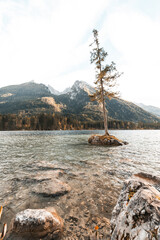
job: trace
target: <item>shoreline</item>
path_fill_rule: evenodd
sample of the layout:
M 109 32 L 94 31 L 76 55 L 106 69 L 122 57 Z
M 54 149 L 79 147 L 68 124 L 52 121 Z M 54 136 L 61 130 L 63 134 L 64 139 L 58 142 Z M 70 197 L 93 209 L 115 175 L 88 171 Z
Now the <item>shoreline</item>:
M 24 129 L 20 130 L 0 130 L 0 132 L 55 132 L 53 131 L 58 132 L 68 132 L 66 131 L 71 132 L 78 131 L 76 132 L 85 131 L 103 131 L 104 133 L 104 129 L 67 129 L 63 130 L 65 129 L 48 130 L 29 130 Z M 109 129 L 109 131 L 160 131 L 160 129 Z
M 117 201 L 120 192 L 120 188 L 113 190 L 113 186 L 108 183 L 110 182 L 103 183 L 103 182 L 99 173 L 93 173 L 88 179 L 87 174 L 88 173 L 81 169 L 76 172 L 69 169 L 64 169 L 54 165 L 55 164 L 41 163 L 39 165 L 39 170 L 37 173 L 45 179 L 40 183 L 43 184 L 45 180 L 47 183 L 47 177 L 50 172 L 56 171 L 58 169 L 64 173 L 58 177 L 59 180 L 67 184 L 71 187 L 71 191 L 63 195 L 52 197 L 52 195 L 44 196 L 38 193 L 36 195 L 30 192 L 33 188 L 33 187 L 29 189 L 30 198 L 24 203 L 20 206 L 20 202 L 17 202 L 18 208 L 14 207 L 16 208 L 16 212 L 11 214 L 10 210 L 10 206 L 4 206 L 5 211 L 4 212 L 3 222 L 6 220 L 6 215 L 14 217 L 16 213 L 24 210 L 27 208 L 32 208 L 36 209 L 50 207 L 54 207 L 62 219 L 64 219 L 64 231 L 62 239 L 66 240 L 70 237 L 73 239 L 79 239 L 80 235 L 84 237 L 84 239 L 90 236 L 96 236 L 96 232 L 95 228 L 97 225 L 99 229 L 98 231 L 99 237 L 103 235 L 102 239 L 106 239 L 109 237 L 110 225 L 110 220 L 112 211 Z M 32 182 L 32 186 L 36 187 L 36 186 L 40 180 L 34 180 L 33 184 L 34 175 L 32 175 L 26 179 L 15 179 L 15 183 L 18 181 L 20 188 L 21 184 L 20 183 L 28 182 Z M 9 226 L 10 217 L 7 222 Z
M 91 146 L 86 142 L 90 134 L 88 130 L 86 135 L 77 130 L 77 136 L 72 129 L 67 135 L 65 131 L 58 131 L 62 133 L 46 133 L 42 131 L 34 134 L 25 132 L 9 133 L 1 133 L 1 169 L 4 169 L 1 173 L 1 196 L 0 201 L 4 208 L 3 222 L 8 222 L 19 212 L 25 209 L 34 209 L 50 207 L 54 207 L 60 216 L 64 218 L 66 227 L 65 236 L 70 236 L 74 235 L 73 239 L 76 239 L 76 234 L 96 234 L 95 227 L 99 227 L 99 233 L 104 235 L 110 231 L 107 228 L 111 213 L 117 201 L 123 182 L 133 174 L 142 171 L 159 175 L 159 158 L 159 150 L 158 146 L 160 137 L 159 132 L 152 132 L 145 131 L 143 135 L 136 131 L 118 131 L 116 136 L 124 139 L 130 142 L 131 144 L 117 148 L 117 147 L 108 148 Z M 62 175 L 58 177 L 58 181 L 62 181 L 71 187 L 71 191 L 61 196 L 44 196 L 37 184 L 45 183 L 50 176 L 51 171 L 57 172 L 58 171 L 63 171 Z M 148 138 L 152 143 L 152 148 L 148 148 Z M 40 176 L 45 179 L 40 179 Z
M 154 202 L 160 205 L 160 192 L 156 192 L 160 182 L 160 178 L 149 174 L 142 173 L 136 174 L 123 183 L 123 188 L 115 188 L 104 183 L 100 185 L 100 180 L 89 179 L 83 189 L 79 186 L 81 183 L 79 178 L 82 177 L 84 178 L 84 174 L 80 173 L 71 174 L 66 172 L 66 169 L 61 169 L 57 170 L 57 166 L 43 162 L 39 164 L 39 175 L 33 176 L 29 179 L 33 181 L 32 177 L 43 184 L 45 180 L 48 185 L 51 178 L 53 182 L 57 179 L 62 180 L 64 184 L 69 184 L 71 191 L 53 197 L 51 192 L 48 196 L 44 196 L 40 199 L 44 198 L 43 204 L 39 204 L 36 208 L 30 198 L 30 204 L 27 209 L 47 209 L 55 209 L 55 210 L 63 221 L 64 226 L 61 237 L 57 239 L 66 240 L 72 239 L 76 240 L 80 239 L 97 240 L 97 239 L 102 240 L 102 239 L 109 240 L 113 237 L 112 239 L 117 239 L 113 235 L 120 231 L 114 229 L 119 229 L 119 223 L 127 231 L 132 231 L 132 221 L 128 224 L 131 224 L 131 229 L 129 230 L 124 226 L 123 219 L 119 213 L 119 211 L 128 211 L 129 205 L 131 200 L 137 191 L 142 195 L 142 216 L 144 211 L 143 200 L 144 195 L 143 190 L 144 192 L 147 186 L 151 193 L 155 192 Z M 9 236 L 6 240 L 15 240 L 16 239 Z M 135 198 L 135 205 L 141 203 Z M 26 207 L 21 209 L 21 211 L 27 210 Z M 18 235 L 21 237 L 21 233 L 17 230 Z M 134 212 L 130 210 L 128 213 L 132 214 Z M 138 229 L 136 234 L 140 235 Z M 146 211 L 149 209 L 146 204 Z M 149 197 L 144 201 L 149 201 Z M 146 220 L 150 222 L 150 217 Z M 132 186 L 135 192 L 132 192 Z M 134 206 L 132 202 L 131 204 L 132 208 Z M 153 185 L 156 187 L 154 191 Z M 139 216 L 140 222 L 141 220 L 141 216 Z M 141 185 L 141 190 L 138 189 Z M 116 220 L 118 216 L 119 220 Z M 139 226 L 139 227 L 141 231 L 141 226 Z M 146 231 L 146 234 L 150 231 Z M 49 238 L 43 238 L 46 240 Z M 143 183 L 144 185 L 144 190 L 143 189 Z M 119 216 L 116 215 L 118 212 Z M 146 216 L 144 223 L 145 225 Z M 159 204 L 157 201 L 158 198 Z

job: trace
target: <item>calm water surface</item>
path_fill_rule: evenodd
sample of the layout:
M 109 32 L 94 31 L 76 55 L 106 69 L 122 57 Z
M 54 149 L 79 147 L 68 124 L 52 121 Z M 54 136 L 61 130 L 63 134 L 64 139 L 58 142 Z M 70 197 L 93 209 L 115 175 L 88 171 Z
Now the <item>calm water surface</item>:
M 49 205 L 56 205 L 58 210 L 63 217 L 70 210 L 64 210 L 63 204 L 67 202 L 67 198 L 72 198 L 72 206 L 76 208 L 82 200 L 90 202 L 89 208 L 94 208 L 95 211 L 108 217 L 110 216 L 110 210 L 103 212 L 103 205 L 107 204 L 113 207 L 119 193 L 123 181 L 134 173 L 141 172 L 150 173 L 160 177 L 160 130 L 120 130 L 118 131 L 110 131 L 110 133 L 123 140 L 129 142 L 129 145 L 117 147 L 90 146 L 87 142 L 90 135 L 96 133 L 102 134 L 104 131 L 42 131 L 0 132 L 0 205 L 4 205 L 4 213 L 3 220 L 9 222 L 16 212 L 28 207 L 33 208 L 43 207 Z M 65 180 L 73 189 L 69 196 L 62 197 L 59 199 L 41 198 L 32 194 L 33 182 L 25 180 L 39 172 L 38 162 L 47 163 L 52 163 L 57 167 L 65 170 L 66 175 Z M 82 191 L 82 198 L 78 195 Z M 95 203 L 97 197 L 99 204 Z M 106 193 L 110 197 L 106 199 Z M 75 203 L 73 200 L 75 197 Z

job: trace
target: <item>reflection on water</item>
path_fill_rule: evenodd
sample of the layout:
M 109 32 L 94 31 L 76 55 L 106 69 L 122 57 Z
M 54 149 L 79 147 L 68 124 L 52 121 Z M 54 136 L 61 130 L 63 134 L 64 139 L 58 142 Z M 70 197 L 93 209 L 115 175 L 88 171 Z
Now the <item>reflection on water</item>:
M 39 208 L 52 205 L 56 206 L 62 217 L 75 211 L 75 214 L 79 214 L 79 211 L 81 202 L 85 202 L 87 209 L 94 214 L 110 217 L 111 211 L 116 201 L 122 182 L 127 178 L 133 174 L 141 171 L 160 176 L 160 131 L 153 131 L 149 130 L 139 131 L 121 130 L 123 131 L 110 131 L 110 133 L 123 140 L 129 142 L 129 144 L 121 147 L 114 147 L 110 148 L 101 146 L 90 146 L 87 142 L 89 136 L 94 133 L 103 133 L 103 131 L 38 131 L 4 132 L 0 132 L 0 205 L 3 205 L 5 214 L 2 218 L 9 222 L 16 212 L 26 208 Z M 52 163 L 58 168 L 64 169 L 65 173 L 63 178 L 72 188 L 71 194 L 58 198 L 41 198 L 33 194 L 32 190 L 34 183 L 30 180 L 31 176 L 35 175 L 39 172 L 38 163 L 42 161 L 48 163 Z

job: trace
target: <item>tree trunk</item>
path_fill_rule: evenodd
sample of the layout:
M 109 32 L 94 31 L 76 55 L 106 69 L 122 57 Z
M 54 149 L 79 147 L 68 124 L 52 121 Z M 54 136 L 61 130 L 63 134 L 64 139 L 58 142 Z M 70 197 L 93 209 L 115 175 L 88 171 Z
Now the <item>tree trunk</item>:
M 105 135 L 109 135 L 108 131 L 108 127 L 107 114 L 105 104 L 104 94 L 103 87 L 103 82 L 101 78 L 101 95 L 103 107 L 104 122 L 105 134 Z
M 108 130 L 107 116 L 105 104 L 104 91 L 103 80 L 101 77 L 100 81 L 101 87 L 101 99 L 103 106 L 104 123 L 105 133 L 105 135 L 109 135 Z M 98 38 L 96 41 L 98 53 L 97 56 L 98 54 L 99 66 L 99 74 L 101 74 L 102 70 L 101 63 L 100 52 Z
M 105 105 L 105 101 L 103 99 L 103 109 L 104 121 L 105 135 L 109 135 L 108 130 L 108 122 L 106 109 Z

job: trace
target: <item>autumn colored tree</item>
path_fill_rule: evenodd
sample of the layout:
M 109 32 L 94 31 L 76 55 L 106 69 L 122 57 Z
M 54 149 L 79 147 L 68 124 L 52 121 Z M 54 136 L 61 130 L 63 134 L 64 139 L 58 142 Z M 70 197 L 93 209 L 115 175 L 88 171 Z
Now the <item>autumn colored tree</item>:
M 110 99 L 114 97 L 118 97 L 119 93 L 120 92 L 115 91 L 114 88 L 115 87 L 117 83 L 116 81 L 119 76 L 122 75 L 118 73 L 114 62 L 111 62 L 111 64 L 105 64 L 105 60 L 108 54 L 100 45 L 98 35 L 98 31 L 94 29 L 93 32 L 94 40 L 92 44 L 90 46 L 94 47 L 93 48 L 91 52 L 90 59 L 91 63 L 95 63 L 96 74 L 96 78 L 95 85 L 96 85 L 95 90 L 96 90 L 94 94 L 90 96 L 92 101 L 97 101 L 102 104 L 103 108 L 104 124 L 105 131 L 105 135 L 109 135 L 108 130 L 107 112 L 105 104 L 105 99 L 108 98 Z

